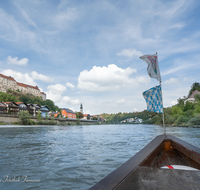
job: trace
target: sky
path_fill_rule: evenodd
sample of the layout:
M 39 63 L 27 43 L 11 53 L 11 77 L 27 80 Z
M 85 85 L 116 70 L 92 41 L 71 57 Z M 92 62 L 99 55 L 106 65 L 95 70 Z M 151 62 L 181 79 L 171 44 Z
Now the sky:
M 80 111 L 80 106 L 82 102 L 84 114 L 94 114 L 142 111 L 146 109 L 146 103 L 142 95 L 143 92 L 160 84 L 157 80 L 148 76 L 147 69 L 147 64 L 138 57 L 147 54 L 153 55 L 157 52 L 162 82 L 162 90 L 164 107 L 170 107 L 176 104 L 178 99 L 188 95 L 189 90 L 194 82 L 200 82 L 200 2 L 196 0 L 101 0 L 36 0 L 32 1 L 22 0 L 0 1 L 0 73 L 5 75 L 14 77 L 15 81 L 39 87 L 40 90 L 46 93 L 47 99 L 51 99 L 59 108 L 69 108 L 75 111 Z

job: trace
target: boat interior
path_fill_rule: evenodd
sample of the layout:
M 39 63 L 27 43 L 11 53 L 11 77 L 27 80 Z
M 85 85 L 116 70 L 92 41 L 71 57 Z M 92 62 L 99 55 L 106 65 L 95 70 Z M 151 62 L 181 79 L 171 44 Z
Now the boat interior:
M 200 170 L 200 163 L 197 161 L 200 161 L 196 158 L 199 158 L 194 156 L 195 152 L 193 152 L 189 149 L 176 142 L 174 142 L 170 139 L 166 139 L 159 145 L 145 161 L 140 164 L 140 166 L 143 166 L 156 168 L 160 168 L 164 166 L 177 165 L 189 166 Z
M 200 189 L 200 149 L 178 138 L 171 135 L 159 135 L 140 151 L 126 162 L 91 188 L 89 190 L 109 190 L 114 189 L 118 190 L 141 189 L 148 190 L 155 189 L 171 189 L 169 190 L 176 189 Z M 163 169 L 162 166 L 171 166 L 175 166 L 190 167 L 190 170 L 173 168 Z

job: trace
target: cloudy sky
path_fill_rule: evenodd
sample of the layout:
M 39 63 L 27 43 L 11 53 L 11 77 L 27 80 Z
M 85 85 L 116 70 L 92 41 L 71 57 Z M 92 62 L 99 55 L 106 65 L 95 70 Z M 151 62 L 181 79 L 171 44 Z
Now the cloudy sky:
M 32 85 L 36 85 L 47 94 L 47 98 L 53 100 L 59 107 L 70 108 L 76 111 L 80 111 L 80 105 L 82 101 L 84 113 L 96 114 L 141 111 L 147 108 L 142 92 L 159 84 L 157 80 L 149 77 L 147 73 L 147 64 L 139 58 L 141 55 L 158 53 L 158 57 L 162 82 L 164 107 L 175 105 L 179 97 L 187 96 L 191 86 L 195 81 L 200 83 L 200 20 L 200 1 L 196 0 L 94 0 L 34 0 L 30 1 L 24 0 L 7 0 L 0 2 L 0 73 L 9 76 L 13 76 L 17 81 Z

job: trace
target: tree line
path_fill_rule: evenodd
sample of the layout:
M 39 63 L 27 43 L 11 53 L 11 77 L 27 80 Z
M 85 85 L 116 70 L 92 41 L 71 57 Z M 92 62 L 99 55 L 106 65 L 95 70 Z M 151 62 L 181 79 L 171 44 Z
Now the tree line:
M 195 102 L 184 101 L 196 90 L 200 92 L 200 83 L 196 82 L 194 83 L 193 83 L 187 97 L 185 95 L 184 97 L 177 100 L 177 104 L 171 107 L 165 108 L 164 109 L 164 119 L 166 124 L 173 125 L 200 125 L 200 94 L 195 94 L 194 96 Z M 123 120 L 130 118 L 134 118 L 137 117 L 142 119 L 144 124 L 162 124 L 163 122 L 163 115 L 160 113 L 149 112 L 145 110 L 141 112 L 126 113 L 122 113 L 120 112 L 116 114 L 102 114 L 103 117 L 106 118 L 107 123 L 118 123 Z

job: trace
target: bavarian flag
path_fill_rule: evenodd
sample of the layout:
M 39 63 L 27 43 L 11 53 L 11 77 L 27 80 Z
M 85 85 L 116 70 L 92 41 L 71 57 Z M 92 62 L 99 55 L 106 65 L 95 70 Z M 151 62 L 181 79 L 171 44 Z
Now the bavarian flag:
M 147 104 L 147 111 L 152 111 L 158 113 L 163 113 L 162 95 L 161 91 L 161 87 L 160 85 L 155 87 L 154 87 L 144 92 L 143 93 L 144 98 Z

